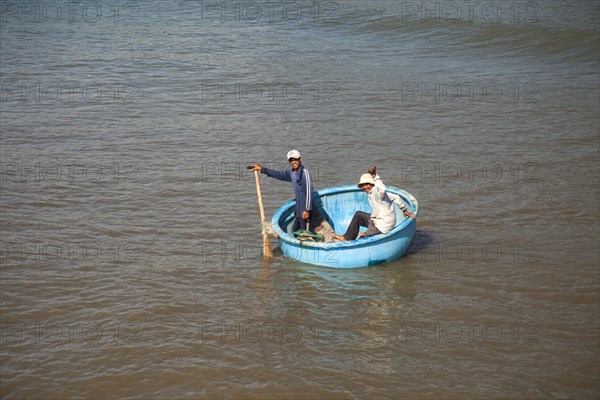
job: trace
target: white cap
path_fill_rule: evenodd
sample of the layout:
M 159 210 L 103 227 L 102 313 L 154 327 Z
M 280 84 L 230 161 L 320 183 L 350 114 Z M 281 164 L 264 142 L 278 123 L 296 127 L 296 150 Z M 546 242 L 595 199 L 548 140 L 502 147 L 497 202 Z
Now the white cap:
M 287 154 L 287 158 L 288 162 L 291 158 L 297 158 L 297 159 L 301 158 L 300 152 L 299 151 L 294 149 L 295 150 L 290 150 Z
M 361 175 L 358 185 L 359 187 L 364 184 L 367 183 L 369 183 L 373 185 L 375 184 L 375 182 L 371 174 L 369 173 L 364 173 L 366 174 Z

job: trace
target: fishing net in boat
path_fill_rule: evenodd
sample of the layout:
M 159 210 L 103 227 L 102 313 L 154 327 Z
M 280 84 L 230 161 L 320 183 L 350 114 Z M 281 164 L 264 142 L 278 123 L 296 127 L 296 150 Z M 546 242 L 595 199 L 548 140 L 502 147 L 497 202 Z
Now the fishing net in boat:
M 317 233 L 313 233 L 307 230 L 298 230 L 294 232 L 293 233 L 293 234 L 298 240 L 303 241 L 308 241 L 323 242 L 326 240 L 325 239 L 324 235 Z

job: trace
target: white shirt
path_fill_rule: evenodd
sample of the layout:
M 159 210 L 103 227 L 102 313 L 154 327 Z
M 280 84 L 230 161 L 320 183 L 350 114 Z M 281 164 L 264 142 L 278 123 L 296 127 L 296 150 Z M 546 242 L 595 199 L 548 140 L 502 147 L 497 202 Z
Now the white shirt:
M 375 226 L 383 233 L 387 233 L 392 230 L 396 223 L 396 215 L 393 203 L 386 191 L 386 188 L 378 174 L 374 178 L 375 184 L 371 191 L 368 194 L 368 198 L 372 209 L 371 216 Z

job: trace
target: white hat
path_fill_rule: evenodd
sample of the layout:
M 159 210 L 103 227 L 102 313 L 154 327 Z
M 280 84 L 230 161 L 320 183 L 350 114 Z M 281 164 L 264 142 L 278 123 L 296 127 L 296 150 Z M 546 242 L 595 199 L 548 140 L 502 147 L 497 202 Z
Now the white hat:
M 375 184 L 375 182 L 371 174 L 370 173 L 366 173 L 362 175 L 361 176 L 358 185 L 359 187 L 364 184 L 369 183 L 373 185 Z
M 287 154 L 287 158 L 288 162 L 291 158 L 295 158 L 297 159 L 301 158 L 300 152 L 299 151 L 294 149 L 295 150 L 290 150 Z

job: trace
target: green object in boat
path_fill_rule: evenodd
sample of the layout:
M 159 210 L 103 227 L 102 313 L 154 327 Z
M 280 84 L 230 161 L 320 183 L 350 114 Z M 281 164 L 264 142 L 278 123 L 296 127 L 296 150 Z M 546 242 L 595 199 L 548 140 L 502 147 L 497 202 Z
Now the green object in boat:
M 298 230 L 292 233 L 298 240 L 302 241 L 306 240 L 319 242 L 323 242 L 326 240 L 325 239 L 324 235 L 320 234 L 313 233 L 307 230 Z

